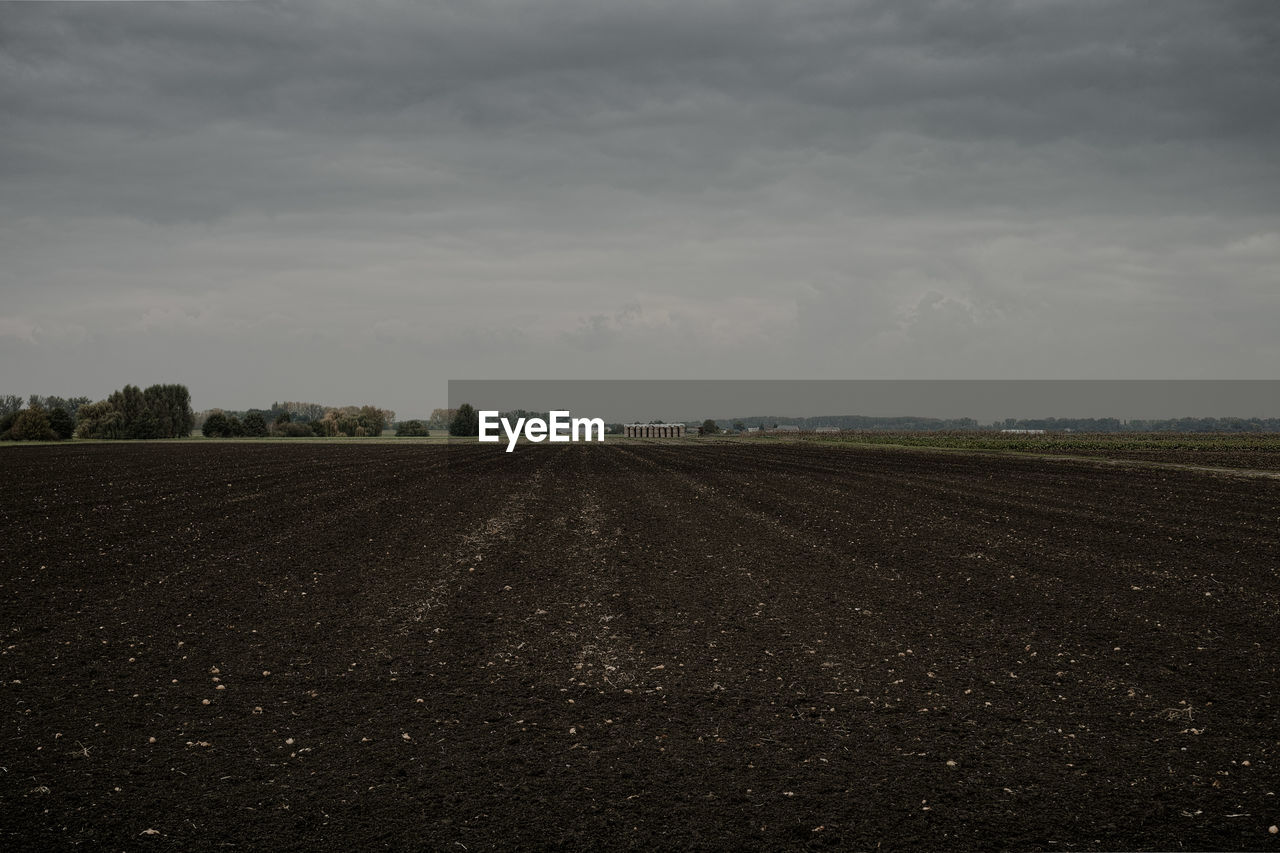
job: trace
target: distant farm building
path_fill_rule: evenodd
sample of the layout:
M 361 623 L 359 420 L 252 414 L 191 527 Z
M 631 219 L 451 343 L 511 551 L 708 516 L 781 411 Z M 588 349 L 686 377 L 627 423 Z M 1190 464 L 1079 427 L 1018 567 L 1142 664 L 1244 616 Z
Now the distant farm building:
M 1045 429 L 1001 429 L 1000 432 L 1006 434 L 1045 434 Z
M 667 438 L 685 436 L 685 424 L 626 424 L 624 428 L 626 437 Z
M 833 426 L 817 426 L 814 431 L 816 433 L 836 433 L 840 432 L 840 428 Z

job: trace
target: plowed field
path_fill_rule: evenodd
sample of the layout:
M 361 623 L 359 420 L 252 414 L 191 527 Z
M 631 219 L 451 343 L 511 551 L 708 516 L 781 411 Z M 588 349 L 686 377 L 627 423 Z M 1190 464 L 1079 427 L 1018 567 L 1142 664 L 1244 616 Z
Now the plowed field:
M 194 443 L 13 448 L 0 452 L 0 632 L 0 848 L 311 849 L 777 848 L 944 849 L 1280 849 L 1280 701 L 1280 479 L 989 455 L 747 444 L 480 447 Z

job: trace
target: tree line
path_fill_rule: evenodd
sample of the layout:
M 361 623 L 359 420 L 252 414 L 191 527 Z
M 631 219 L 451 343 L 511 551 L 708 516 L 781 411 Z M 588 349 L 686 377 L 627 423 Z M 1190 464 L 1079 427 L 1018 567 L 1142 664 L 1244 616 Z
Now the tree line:
M 1137 432 L 1206 433 L 1231 433 L 1248 432 L 1261 433 L 1280 432 L 1280 418 L 1195 417 L 1164 419 L 1066 418 L 1024 419 L 1008 419 L 992 426 L 997 428 L 1016 429 L 1043 429 L 1049 431 L 1064 431 L 1104 433 Z
M 157 384 L 143 390 L 134 385 L 126 385 L 103 400 L 91 403 L 88 397 L 71 398 L 31 396 L 23 408 L 22 399 L 10 394 L 0 397 L 0 440 L 65 440 L 73 437 L 103 439 L 147 439 L 182 437 L 190 434 L 193 422 L 189 390 L 182 384 Z
M 801 430 L 811 430 L 821 427 L 866 431 L 923 432 L 1004 429 L 1037 429 L 1096 433 L 1153 432 L 1203 433 L 1212 432 L 1280 432 L 1280 418 L 1192 417 L 1161 419 L 1079 418 L 1007 419 L 984 425 L 972 418 L 882 417 L 847 415 L 809 417 L 791 417 L 759 416 L 716 421 L 720 427 L 741 431 L 751 427 L 768 429 L 784 425 L 795 426 Z
M 335 407 L 296 402 L 275 403 L 268 409 L 251 409 L 239 413 L 215 409 L 200 413 L 197 417 L 203 436 L 219 438 L 240 437 L 347 437 L 378 436 L 395 423 L 395 412 L 370 405 Z

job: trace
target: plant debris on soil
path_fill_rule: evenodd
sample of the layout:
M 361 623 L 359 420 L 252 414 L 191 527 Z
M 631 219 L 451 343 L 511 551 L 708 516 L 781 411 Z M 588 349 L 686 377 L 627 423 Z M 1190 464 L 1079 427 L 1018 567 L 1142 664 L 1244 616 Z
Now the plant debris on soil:
M 919 450 L 845 451 L 811 444 L 649 444 L 525 446 L 510 454 L 479 445 L 177 443 L 16 448 L 1 454 L 0 559 L 0 848 L 313 849 L 779 848 L 932 849 L 1276 849 L 1280 809 L 1280 481 L 1162 468 Z

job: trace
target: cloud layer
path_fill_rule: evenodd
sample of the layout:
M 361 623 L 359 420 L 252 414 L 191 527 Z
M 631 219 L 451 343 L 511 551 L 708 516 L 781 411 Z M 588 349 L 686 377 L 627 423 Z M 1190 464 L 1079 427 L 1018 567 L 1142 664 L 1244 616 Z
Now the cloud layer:
M 126 381 L 186 381 L 200 406 L 245 407 L 287 398 L 376 402 L 413 414 L 441 404 L 447 377 L 1267 378 L 1280 368 L 1280 217 L 1280 29 L 1271 2 L 1120 4 L 1083 0 L 760 2 L 310 2 L 11 4 L 0 24 L 0 296 L 0 391 L 100 395 Z

